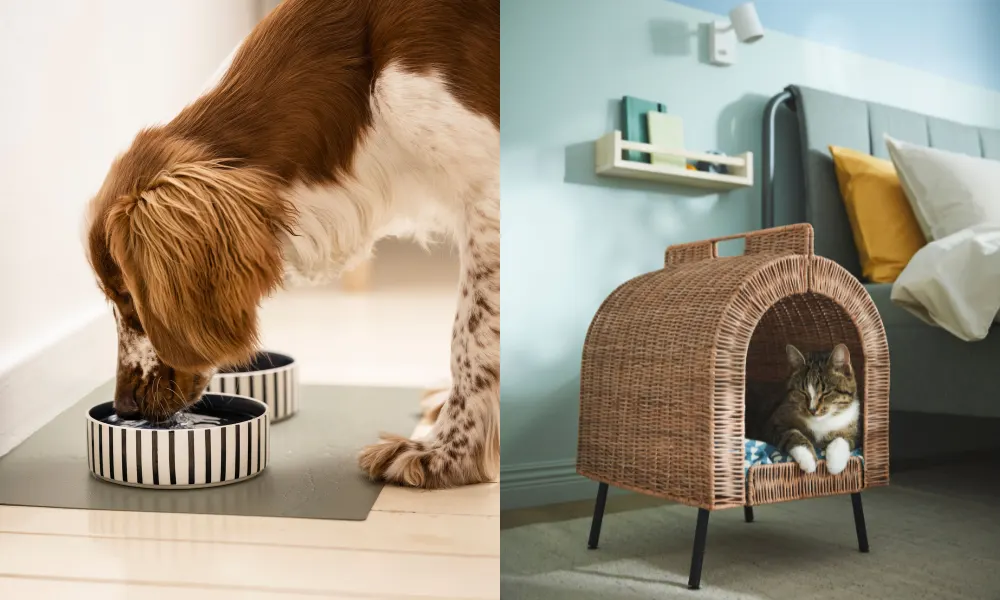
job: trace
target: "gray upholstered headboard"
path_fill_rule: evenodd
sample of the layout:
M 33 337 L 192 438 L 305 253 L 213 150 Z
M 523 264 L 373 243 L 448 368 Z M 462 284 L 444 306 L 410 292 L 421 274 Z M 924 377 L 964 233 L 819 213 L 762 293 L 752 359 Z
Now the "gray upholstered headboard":
M 769 101 L 764 117 L 763 195 L 762 210 L 763 227 L 804 221 L 812 224 L 815 230 L 815 253 L 834 260 L 860 278 L 861 272 L 855 245 L 839 190 L 829 146 L 835 145 L 866 152 L 877 157 L 888 158 L 884 134 L 912 143 L 1000 160 L 1000 130 L 980 128 L 801 86 L 793 85 Z

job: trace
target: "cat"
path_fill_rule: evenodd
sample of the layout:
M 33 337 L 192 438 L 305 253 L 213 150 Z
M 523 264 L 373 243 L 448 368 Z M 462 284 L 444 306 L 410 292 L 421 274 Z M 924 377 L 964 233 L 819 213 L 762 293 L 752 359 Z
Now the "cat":
M 861 404 L 857 394 L 857 387 L 848 349 L 845 344 L 838 344 L 830 352 L 811 352 L 804 354 L 791 344 L 785 347 L 790 371 L 783 394 L 768 394 L 760 392 L 761 387 L 747 386 L 746 430 L 748 437 L 769 443 L 792 457 L 805 473 L 814 473 L 817 465 L 816 448 L 825 448 L 827 470 L 832 474 L 838 474 L 846 468 L 851 453 L 859 443 Z

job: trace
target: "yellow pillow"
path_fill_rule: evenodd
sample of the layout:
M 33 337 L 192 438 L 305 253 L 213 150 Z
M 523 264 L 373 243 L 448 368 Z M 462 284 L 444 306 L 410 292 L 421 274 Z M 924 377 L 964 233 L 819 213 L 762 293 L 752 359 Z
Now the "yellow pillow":
M 892 162 L 842 147 L 830 146 L 840 190 L 843 198 L 861 263 L 863 277 L 874 283 L 893 283 L 914 254 L 927 243 L 903 190 Z

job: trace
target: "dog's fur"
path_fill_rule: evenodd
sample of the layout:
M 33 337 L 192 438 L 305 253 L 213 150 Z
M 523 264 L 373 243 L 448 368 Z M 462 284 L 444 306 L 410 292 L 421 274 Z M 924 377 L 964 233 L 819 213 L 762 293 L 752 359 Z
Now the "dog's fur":
M 197 400 L 216 369 L 248 360 L 258 346 L 258 302 L 289 278 L 322 281 L 366 257 L 379 237 L 400 232 L 449 234 L 461 252 L 461 282 L 452 345 L 452 386 L 426 440 L 389 436 L 362 451 L 359 464 L 371 477 L 407 485 L 434 488 L 494 480 L 499 470 L 500 261 L 499 156 L 499 0 L 285 0 L 245 39 L 218 83 L 165 125 L 141 131 L 127 151 L 116 160 L 88 212 L 87 241 L 90 262 L 114 310 L 119 329 L 119 358 L 115 406 L 120 414 L 163 420 Z

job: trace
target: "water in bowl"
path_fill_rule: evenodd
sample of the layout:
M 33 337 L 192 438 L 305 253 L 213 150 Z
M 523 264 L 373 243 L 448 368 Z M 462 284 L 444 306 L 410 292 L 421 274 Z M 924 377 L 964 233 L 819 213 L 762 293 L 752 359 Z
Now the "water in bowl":
M 156 423 L 141 419 L 123 419 L 114 412 L 112 403 L 108 402 L 93 408 L 90 412 L 91 418 L 110 425 L 129 428 L 166 430 L 175 429 L 194 429 L 226 426 L 250 421 L 260 416 L 267 409 L 262 403 L 246 398 L 209 393 L 204 395 L 198 402 L 187 409 L 176 414 L 168 421 Z
M 140 429 L 193 429 L 222 426 L 226 424 L 223 417 L 183 411 L 173 416 L 170 421 L 159 423 L 151 423 L 143 419 L 123 419 L 114 413 L 101 421 L 113 425 L 124 427 Z

